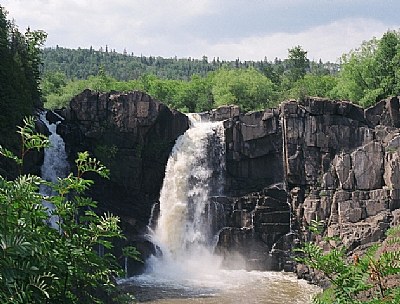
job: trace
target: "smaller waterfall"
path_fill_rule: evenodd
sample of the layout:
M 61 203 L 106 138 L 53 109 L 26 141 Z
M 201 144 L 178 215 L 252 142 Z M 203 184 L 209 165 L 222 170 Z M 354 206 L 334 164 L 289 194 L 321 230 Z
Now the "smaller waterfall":
M 124 257 L 124 267 L 125 279 L 128 278 L 128 257 Z
M 67 156 L 65 150 L 65 144 L 61 136 L 56 133 L 57 124 L 51 123 L 46 119 L 46 112 L 42 112 L 40 115 L 40 119 L 44 122 L 48 129 L 51 134 L 49 137 L 50 147 L 44 149 L 44 160 L 43 164 L 41 168 L 41 175 L 44 180 L 51 182 L 56 183 L 58 178 L 62 178 L 66 177 L 69 171 L 69 165 L 67 160 Z M 54 205 L 47 201 L 43 201 L 44 206 L 47 208 L 49 215 L 49 223 L 53 228 L 58 229 L 59 225 L 58 224 L 59 220 L 58 216 L 54 215 L 53 212 L 55 208 Z M 40 189 L 40 193 L 45 196 L 50 196 L 55 194 L 49 186 L 42 185 Z

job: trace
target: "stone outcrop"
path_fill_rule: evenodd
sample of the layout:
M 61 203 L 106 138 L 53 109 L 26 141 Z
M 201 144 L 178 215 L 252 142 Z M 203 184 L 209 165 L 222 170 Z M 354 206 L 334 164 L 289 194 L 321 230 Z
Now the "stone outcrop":
M 202 114 L 212 120 L 224 120 L 226 140 L 226 197 L 212 198 L 225 207 L 225 227 L 220 232 L 217 252 L 225 256 L 234 251 L 240 253 L 245 259 L 247 269 L 276 269 L 284 267 L 285 254 L 302 239 L 309 239 L 307 227 L 314 220 L 321 220 L 325 223 L 325 235 L 339 237 L 348 250 L 357 250 L 382 239 L 388 226 L 400 224 L 400 118 L 398 98 L 387 99 L 366 110 L 349 102 L 312 98 L 307 98 L 300 102 L 288 101 L 281 104 L 278 108 L 244 114 L 235 106 L 227 106 Z M 88 150 L 111 169 L 111 181 L 97 180 L 91 195 L 100 202 L 100 207 L 121 216 L 125 232 L 129 231 L 129 242 L 134 242 L 143 252 L 149 249 L 147 242 L 139 242 L 137 236 L 149 221 L 151 207 L 158 199 L 167 160 L 176 138 L 188 128 L 188 118 L 179 112 L 172 111 L 142 92 L 100 94 L 86 90 L 71 101 L 70 109 L 57 111 L 65 120 L 58 129 L 65 139 L 69 155 L 74 156 L 77 151 Z M 334 243 L 321 243 L 327 250 Z
M 150 216 L 152 206 L 158 199 L 168 157 L 177 137 L 185 132 L 189 123 L 187 117 L 179 112 L 174 111 L 142 92 L 134 92 L 124 93 L 118 92 L 102 93 L 86 90 L 71 100 L 69 109 L 63 109 L 56 112 L 66 119 L 58 125 L 58 131 L 65 140 L 67 152 L 72 161 L 78 151 L 86 150 L 100 160 L 109 168 L 111 173 L 110 180 L 99 179 L 94 175 L 95 183 L 90 193 L 94 199 L 100 202 L 99 207 L 103 210 L 111 211 L 121 217 L 123 228 L 128 236 L 128 243 L 135 242 L 136 246 L 140 247 L 137 237 L 146 225 Z
M 355 249 L 359 246 L 382 240 L 386 230 L 393 222 L 393 211 L 400 207 L 398 199 L 399 186 L 397 179 L 400 173 L 397 169 L 398 153 L 400 147 L 398 142 L 399 132 L 399 102 L 396 97 L 379 102 L 376 106 L 365 110 L 353 104 L 319 99 L 308 99 L 301 103 L 287 102 L 282 105 L 282 122 L 284 130 L 284 154 L 287 189 L 290 195 L 294 215 L 299 229 L 304 229 L 314 220 L 324 220 L 327 235 L 338 237 L 349 250 Z
M 400 181 L 399 160 L 400 154 L 399 101 L 397 97 L 384 100 L 366 110 L 354 104 L 317 98 L 308 98 L 300 102 L 292 101 L 285 102 L 277 109 L 239 115 L 226 121 L 227 173 L 227 188 L 229 193 L 236 195 L 257 191 L 276 183 L 284 183 L 290 206 L 292 219 L 280 218 L 281 226 L 291 223 L 291 245 L 277 239 L 273 249 L 284 251 L 291 248 L 300 238 L 306 240 L 310 237 L 307 228 L 313 220 L 322 220 L 325 225 L 325 235 L 338 237 L 349 250 L 360 250 L 370 244 L 382 240 L 388 227 L 399 222 L 400 194 Z M 228 240 L 228 244 L 221 243 L 229 249 L 233 239 L 236 247 L 246 248 L 249 241 L 244 237 L 240 240 L 241 235 L 247 235 L 249 215 L 238 206 L 233 205 L 232 215 L 236 215 L 240 220 L 222 231 L 223 240 Z M 245 195 L 238 199 L 245 206 L 251 206 L 252 198 Z M 262 226 L 264 217 L 253 216 L 254 227 Z M 259 236 L 254 237 L 267 248 L 271 249 L 267 241 Z M 322 243 L 327 250 L 334 243 Z

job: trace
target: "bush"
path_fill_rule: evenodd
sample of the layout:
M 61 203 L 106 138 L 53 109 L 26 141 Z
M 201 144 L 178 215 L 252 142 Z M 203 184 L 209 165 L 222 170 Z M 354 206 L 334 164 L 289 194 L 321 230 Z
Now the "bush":
M 327 278 L 332 286 L 319 295 L 314 298 L 314 303 L 323 304 L 335 303 L 339 304 L 343 303 L 368 303 L 373 304 L 383 303 L 390 304 L 400 303 L 400 287 L 396 284 L 391 284 L 390 281 L 398 282 L 400 271 L 400 226 L 392 228 L 387 231 L 387 238 L 384 243 L 377 245 L 371 246 L 367 252 L 361 256 L 355 255 L 349 261 L 344 247 L 336 247 L 328 252 L 324 252 L 322 248 L 311 242 L 306 242 L 300 250 L 302 257 L 297 260 L 312 268 L 321 272 Z M 311 226 L 311 231 L 315 233 L 320 233 L 320 223 L 314 222 Z M 330 241 L 327 237 L 325 240 Z
M 119 224 L 119 218 L 110 214 L 97 215 L 94 210 L 97 204 L 89 198 L 83 197 L 83 193 L 92 185 L 94 181 L 83 178 L 87 172 L 94 172 L 107 179 L 109 171 L 99 162 L 84 152 L 78 154 L 76 161 L 77 175 L 70 174 L 56 183 L 47 182 L 34 175 L 21 175 L 10 182 L 0 176 L 0 303 L 103 303 L 103 298 L 110 298 L 116 291 L 114 277 L 120 273 L 114 257 L 109 252 L 103 256 L 98 255 L 94 249 L 103 246 L 107 249 L 112 249 L 112 238 L 123 238 Z M 22 169 L 24 156 L 32 150 L 38 150 L 49 145 L 48 138 L 34 131 L 34 118 L 24 119 L 24 125 L 18 129 L 24 146 L 19 157 L 0 146 L 0 154 L 17 162 Z M 39 193 L 40 184 L 51 187 L 55 195 L 45 197 Z M 43 199 L 55 206 L 54 211 L 49 211 L 43 204 Z M 49 224 L 50 215 L 56 216 L 57 222 L 52 228 Z M 130 251 L 136 257 L 137 251 Z

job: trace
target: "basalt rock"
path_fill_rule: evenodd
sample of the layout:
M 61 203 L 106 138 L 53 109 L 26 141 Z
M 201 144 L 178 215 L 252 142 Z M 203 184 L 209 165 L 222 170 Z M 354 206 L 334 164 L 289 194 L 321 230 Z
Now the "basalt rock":
M 398 178 L 399 128 L 399 102 L 397 98 L 383 100 L 373 107 L 365 110 L 351 103 L 309 98 L 302 102 L 286 102 L 281 105 L 285 161 L 286 182 L 296 226 L 303 232 L 303 239 L 308 239 L 308 234 L 305 228 L 314 220 L 322 220 L 325 224 L 325 235 L 332 237 L 338 237 L 349 250 L 356 250 L 383 239 L 386 231 L 394 222 L 394 211 L 400 207 L 398 197 L 400 186 Z M 333 242 L 325 244 L 321 242 L 325 249 L 337 244 Z
M 352 103 L 318 98 L 307 98 L 302 101 L 288 101 L 281 104 L 278 108 L 244 114 L 235 106 L 227 106 L 203 114 L 214 120 L 224 119 L 226 142 L 226 198 L 212 198 L 225 207 L 224 216 L 217 221 L 225 221 L 225 227 L 221 230 L 216 251 L 229 260 L 228 252 L 236 252 L 245 258 L 245 267 L 249 269 L 292 269 L 289 264 L 291 248 L 299 245 L 300 240 L 310 240 L 310 235 L 307 228 L 314 220 L 322 220 L 325 225 L 324 235 L 337 237 L 350 251 L 365 248 L 371 243 L 381 241 L 387 228 L 400 222 L 400 164 L 400 128 L 399 99 L 395 97 L 382 101 L 366 110 Z M 176 138 L 188 128 L 188 120 L 185 115 L 171 110 L 142 92 L 119 93 L 115 92 L 101 94 L 86 90 L 71 101 L 70 109 L 64 109 L 57 112 L 66 119 L 59 126 L 58 130 L 63 136 L 72 161 L 77 151 L 88 150 L 111 169 L 111 181 L 98 180 L 92 194 L 100 203 L 100 207 L 121 216 L 124 230 L 128 232 L 129 240 L 140 243 L 144 252 L 151 253 L 152 248 L 146 242 L 137 239 L 137 235 L 149 220 L 151 205 L 158 200 L 167 159 Z M 338 243 L 316 240 L 327 250 Z
M 290 232 L 290 207 L 287 202 L 286 192 L 281 187 L 281 185 L 274 185 L 259 192 L 255 192 L 244 196 L 226 198 L 224 202 L 225 218 L 225 226 L 220 232 L 216 252 L 224 257 L 225 264 L 229 267 L 235 267 L 236 253 L 243 258 L 243 266 L 247 269 L 269 270 L 274 269 L 278 270 L 277 261 L 270 253 L 275 243 L 288 233 Z
M 269 109 L 264 112 L 254 112 L 245 114 L 241 114 L 224 122 L 226 139 L 226 169 L 227 173 L 226 192 L 231 195 L 240 195 L 255 191 L 259 191 L 265 187 L 283 181 L 282 136 L 282 130 L 279 120 L 279 111 L 274 109 Z
M 352 103 L 318 98 L 307 98 L 301 102 L 289 101 L 282 103 L 278 109 L 269 109 L 265 111 L 239 115 L 225 121 L 227 157 L 227 191 L 234 196 L 242 196 L 238 201 L 245 201 L 244 208 L 236 203 L 230 214 L 231 222 L 228 228 L 222 231 L 220 241 L 221 247 L 234 248 L 245 248 L 255 241 L 258 245 L 253 248 L 268 248 L 269 252 L 281 252 L 280 258 L 287 256 L 287 249 L 293 246 L 284 241 L 286 232 L 294 233 L 296 242 L 300 239 L 309 240 L 310 236 L 307 227 L 315 220 L 322 220 L 325 225 L 324 235 L 338 238 L 350 251 L 365 248 L 370 244 L 380 241 L 385 238 L 385 230 L 399 222 L 400 194 L 400 175 L 399 171 L 400 143 L 400 127 L 399 99 L 395 97 L 380 102 L 366 110 Z M 283 183 L 291 210 L 291 216 L 259 213 L 263 209 L 246 194 L 269 186 L 276 183 Z M 273 234 L 263 237 L 263 231 L 271 231 L 270 226 L 283 234 Z M 328 242 L 318 241 L 327 250 L 338 242 Z M 281 231 L 277 227 L 285 227 Z
M 94 175 L 95 184 L 91 190 L 90 195 L 99 202 L 100 209 L 109 211 L 121 217 L 122 226 L 128 237 L 128 242 L 133 241 L 137 242 L 137 236 L 144 228 L 148 221 L 153 203 L 157 201 L 164 176 L 165 168 L 168 157 L 177 137 L 185 132 L 188 127 L 188 117 L 176 111 L 171 110 L 163 104 L 153 99 L 148 95 L 138 91 L 126 93 L 116 92 L 102 93 L 86 90 L 71 100 L 69 109 L 58 110 L 58 114 L 66 118 L 58 126 L 57 130 L 62 136 L 66 144 L 66 149 L 71 161 L 75 158 L 78 151 L 88 151 L 102 162 L 109 168 L 111 173 L 110 180 L 99 179 Z

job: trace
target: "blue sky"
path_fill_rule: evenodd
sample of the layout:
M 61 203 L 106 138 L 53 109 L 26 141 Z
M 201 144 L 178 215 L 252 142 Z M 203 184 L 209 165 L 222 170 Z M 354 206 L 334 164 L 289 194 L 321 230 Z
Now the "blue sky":
M 42 29 L 48 33 L 47 46 L 61 46 L 73 48 L 88 48 L 92 46 L 96 49 L 107 46 L 121 53 L 125 48 L 129 53 L 168 57 L 188 57 L 201 58 L 204 54 L 211 59 L 216 56 L 222 59 L 261 60 L 266 57 L 272 61 L 275 57 L 286 58 L 288 49 L 299 44 L 307 51 L 310 59 L 335 62 L 342 54 L 360 46 L 363 41 L 375 37 L 379 38 L 388 30 L 400 30 L 400 1 L 396 0 L 234 0 L 52 0 L 2 0 L 2 4 L 9 12 L 9 18 L 13 18 L 21 31 L 29 25 L 33 29 Z

